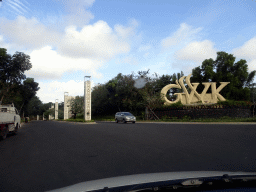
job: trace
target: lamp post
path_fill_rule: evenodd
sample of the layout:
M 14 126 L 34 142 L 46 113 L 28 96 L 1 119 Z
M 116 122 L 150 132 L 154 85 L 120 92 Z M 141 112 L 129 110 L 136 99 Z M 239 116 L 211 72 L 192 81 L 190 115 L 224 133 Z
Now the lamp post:
M 91 76 L 84 76 L 84 120 L 86 121 L 90 121 L 91 119 L 91 82 L 90 80 Z

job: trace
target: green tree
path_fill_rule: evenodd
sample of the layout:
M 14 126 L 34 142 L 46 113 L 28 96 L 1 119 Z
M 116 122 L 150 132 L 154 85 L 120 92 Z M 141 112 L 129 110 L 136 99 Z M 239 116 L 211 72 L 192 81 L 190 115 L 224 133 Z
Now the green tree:
M 139 115 L 143 113 L 147 107 L 153 110 L 154 109 L 161 106 L 163 103 L 160 93 L 163 87 L 170 83 L 174 83 L 177 78 L 184 76 L 183 72 L 177 74 L 169 75 L 164 75 L 160 77 L 155 73 L 151 75 L 148 70 L 146 71 L 138 71 L 136 75 L 133 73 L 128 75 L 124 75 L 120 73 L 115 77 L 104 84 L 100 84 L 94 87 L 92 93 L 92 115 L 112 115 L 118 111 L 130 111 L 135 115 Z M 144 83 L 140 82 L 139 84 L 144 86 L 138 86 L 138 88 L 134 86 L 136 81 L 144 79 Z
M 42 103 L 40 99 L 36 96 L 33 96 L 29 101 L 26 107 L 26 111 L 25 112 L 26 116 L 32 116 L 41 115 L 44 111 L 42 109 L 43 104 Z
M 4 48 L 0 48 L 0 90 L 1 90 L 0 94 L 1 100 L 0 102 L 3 103 L 7 95 L 9 99 L 10 98 L 13 97 L 16 89 L 18 89 L 22 82 L 22 80 L 26 79 L 25 72 L 25 71 L 30 70 L 32 66 L 30 62 L 30 56 L 27 55 L 21 52 L 17 52 L 13 55 L 7 54 L 7 50 Z
M 57 105 L 59 105 L 58 108 L 58 119 L 64 119 L 64 102 L 61 102 Z
M 217 88 L 220 84 L 220 82 L 231 82 L 220 92 L 225 98 L 231 100 L 250 100 L 250 93 L 249 84 L 253 81 L 256 71 L 248 72 L 248 65 L 246 64 L 246 60 L 242 59 L 235 63 L 235 57 L 231 54 L 224 52 L 217 52 L 217 57 L 215 60 L 211 59 L 207 59 L 202 62 L 202 65 L 193 69 L 192 72 L 191 82 L 198 82 L 200 83 L 197 90 L 200 94 L 203 91 L 204 87 L 201 82 L 217 82 Z M 209 88 L 208 92 L 211 90 Z
M 38 85 L 40 85 L 36 82 L 35 82 L 33 78 L 27 78 L 23 83 L 21 86 L 20 93 L 21 94 L 23 103 L 22 104 L 20 108 L 20 110 L 21 112 L 23 105 L 27 114 L 28 113 L 29 115 L 29 111 L 27 110 L 27 106 L 30 101 L 33 97 L 35 97 L 36 94 L 39 89 Z M 38 107 L 40 107 L 39 105 Z
M 115 107 L 116 105 L 113 107 L 110 102 L 109 97 L 110 94 L 105 84 L 99 84 L 95 86 L 92 91 L 92 115 L 104 115 L 112 113 L 116 108 Z
M 84 113 L 84 97 L 82 96 L 76 96 L 76 97 L 71 99 L 70 103 L 72 114 L 74 114 L 74 119 L 76 119 L 76 115 L 79 113 Z
M 47 119 L 49 119 L 49 115 L 55 116 L 53 115 L 55 115 L 55 111 L 53 107 L 52 109 L 49 109 L 44 112 L 44 117 Z
M 163 75 L 160 77 L 156 78 L 153 82 L 153 87 L 155 91 L 155 92 L 160 93 L 163 88 L 164 87 L 169 84 L 176 84 L 176 80 L 178 80 L 185 75 L 184 74 L 181 70 L 181 73 L 175 73 L 172 75 Z M 169 100 L 176 99 L 176 95 L 175 97 L 174 93 L 178 93 L 183 91 L 182 90 L 175 88 L 171 88 L 167 93 L 167 97 Z

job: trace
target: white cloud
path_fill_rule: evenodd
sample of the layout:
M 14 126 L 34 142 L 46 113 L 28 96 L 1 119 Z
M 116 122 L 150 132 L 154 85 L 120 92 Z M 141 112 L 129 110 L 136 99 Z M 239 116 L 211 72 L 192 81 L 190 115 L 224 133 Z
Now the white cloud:
M 121 64 L 134 65 L 138 65 L 139 62 L 138 61 L 135 56 L 131 55 L 129 55 L 127 56 L 122 58 L 118 58 L 116 62 L 116 63 Z
M 7 0 L 9 1 L 4 1 L 4 5 L 3 5 L 5 10 L 12 14 L 13 16 L 24 15 L 25 15 L 32 11 L 29 8 L 29 3 L 26 2 L 26 6 L 24 3 L 24 0 L 22 0 L 22 2 L 19 0 Z M 0 8 L 2 3 L 0 1 Z
M 143 56 L 144 58 L 148 58 L 149 54 L 149 52 L 145 53 Z
M 22 16 L 18 16 L 15 20 L 9 20 L 5 18 L 0 18 L 0 26 L 5 26 L 4 28 L 0 28 L 0 44 L 7 48 L 6 41 L 11 42 L 10 46 L 16 50 L 25 50 L 25 52 L 30 53 L 33 68 L 25 74 L 36 79 L 56 79 L 61 78 L 64 73 L 80 70 L 85 71 L 97 78 L 101 78 L 101 74 L 97 73 L 97 69 L 105 62 L 120 54 L 125 54 L 130 52 L 132 42 L 130 37 L 136 34 L 135 29 L 137 25 L 136 20 L 131 20 L 128 27 L 122 27 L 121 31 L 113 30 L 105 21 L 99 21 L 91 25 L 84 26 L 80 31 L 74 26 L 70 26 L 62 33 L 58 33 L 39 22 L 36 18 L 28 19 Z
M 56 47 L 58 52 L 64 56 L 76 58 L 85 58 L 106 60 L 114 58 L 117 55 L 127 53 L 131 50 L 131 42 L 129 38 L 136 35 L 135 29 L 138 24 L 135 20 L 131 20 L 127 28 L 120 25 L 116 26 L 114 31 L 105 21 L 99 21 L 91 25 L 84 26 L 79 32 L 75 26 L 68 26 L 63 34 L 50 29 L 38 21 L 36 18 L 28 19 L 22 16 L 18 16 L 15 20 L 9 20 L 5 18 L 0 18 L 0 26 L 5 26 L 4 28 L 0 28 L 0 34 L 12 43 L 12 47 L 16 47 L 16 51 L 18 49 L 35 50 L 40 49 L 46 46 Z
M 233 52 L 235 56 L 240 57 L 245 57 L 251 59 L 255 59 L 256 57 L 256 37 L 253 38 L 246 42 L 240 47 L 239 48 L 235 48 L 232 52 Z
M 63 102 L 64 100 L 64 92 L 68 92 L 68 95 L 73 96 L 78 96 L 76 95 L 83 96 L 84 94 L 84 82 L 82 81 L 77 81 L 71 80 L 67 82 L 51 81 L 53 82 L 43 82 L 39 83 L 39 88 L 40 86 L 39 92 L 38 90 L 37 95 L 43 103 L 53 102 L 57 99 L 60 101 L 58 102 Z M 92 87 L 94 87 L 94 83 L 95 82 L 91 81 L 92 85 Z
M 60 52 L 64 55 L 71 57 L 79 58 L 83 57 L 108 59 L 112 58 L 118 54 L 127 53 L 130 51 L 130 46 L 128 42 L 127 42 L 120 36 L 111 29 L 105 21 L 99 21 L 92 25 L 88 25 L 83 27 L 80 32 L 74 26 L 66 28 L 66 33 L 61 43 L 58 48 Z
M 7 1 L 7 4 L 13 8 L 13 9 L 21 14 L 25 13 L 23 12 L 27 13 L 28 7 L 18 0 L 9 0 L 11 1 Z
M 167 62 L 161 61 L 157 61 L 156 63 L 152 64 L 148 64 L 144 66 L 143 66 L 137 71 L 148 71 L 146 70 L 150 69 L 149 74 L 150 72 L 151 76 L 152 78 L 156 72 L 159 75 L 168 74 L 170 71 L 170 69 L 166 63 Z
M 215 59 L 217 55 L 217 51 L 214 47 L 214 45 L 211 41 L 207 40 L 205 40 L 200 42 L 196 41 L 190 43 L 182 49 L 179 50 L 175 52 L 173 56 L 175 58 L 173 62 L 171 62 L 173 68 L 181 70 L 186 74 L 190 74 L 191 73 L 193 68 L 200 66 L 202 62 L 206 59 L 212 58 Z
M 77 26 L 82 27 L 87 24 L 88 24 L 90 20 L 94 18 L 93 14 L 89 11 L 85 9 L 87 9 L 91 6 L 92 6 L 95 0 L 72 0 L 74 1 L 66 0 L 60 0 L 63 4 L 68 14 L 64 17 L 65 23 L 68 25 L 73 25 Z
M 249 61 L 248 61 L 247 65 L 248 63 L 248 66 L 249 71 L 251 71 L 256 70 L 256 59 L 254 59 Z
M 26 72 L 26 76 L 32 77 L 36 79 L 57 79 L 62 77 L 63 73 L 68 72 L 74 72 L 79 70 L 88 72 L 97 78 L 101 78 L 101 74 L 97 73 L 96 70 L 102 65 L 101 61 L 96 59 L 76 58 L 71 58 L 59 55 L 56 51 L 51 49 L 52 48 L 48 46 L 41 49 L 32 51 L 30 55 L 31 59 L 30 60 L 32 64 L 32 69 Z
M 142 52 L 147 51 L 150 49 L 151 49 L 151 45 L 143 45 L 139 47 L 138 52 Z
M 181 43 L 185 43 L 194 39 L 197 34 L 203 29 L 201 28 L 193 28 L 192 26 L 185 24 L 187 23 L 182 23 L 180 26 L 180 28 L 170 36 L 162 40 L 161 43 L 162 47 L 166 48 L 171 47 L 177 45 Z
M 82 8 L 78 8 L 76 13 L 65 15 L 67 16 L 64 16 L 65 23 L 68 25 L 73 25 L 82 27 L 83 26 L 89 23 L 90 20 L 94 18 L 93 14 L 88 11 L 86 11 Z
M 190 61 L 201 62 L 206 59 L 213 58 L 213 59 L 216 58 L 216 48 L 215 50 L 214 45 L 211 41 L 207 40 L 203 40 L 205 41 L 199 42 L 196 41 L 189 44 L 187 46 L 180 50 L 175 53 L 176 58 L 180 60 L 188 60 Z
M 90 7 L 91 6 L 92 6 L 95 1 L 96 0 L 72 0 L 74 1 L 66 0 L 58 0 L 61 1 L 64 5 L 65 7 L 68 12 L 72 13 L 77 11 L 77 8 L 81 7 L 85 8 L 85 9 Z
M 114 26 L 114 30 L 116 31 L 117 35 L 121 36 L 123 38 L 128 38 L 135 35 L 136 33 L 136 28 L 137 28 L 139 24 L 135 19 L 131 19 L 133 20 L 130 20 L 129 25 L 126 27 L 122 25 L 118 24 Z
M 240 47 L 233 49 L 232 53 L 233 53 L 235 57 L 237 57 L 245 59 L 248 61 L 248 67 L 250 71 L 255 70 L 256 70 L 256 37 L 253 38 L 246 42 Z
M 0 35 L 0 47 L 2 48 L 6 48 L 8 50 L 10 46 L 10 45 L 5 42 L 3 37 L 4 36 Z
M 5 26 L 0 28 L 0 32 L 4 37 L 8 38 L 8 40 L 14 44 L 19 47 L 26 47 L 27 49 L 31 49 L 40 48 L 46 45 L 51 45 L 56 43 L 60 40 L 61 36 L 61 35 L 56 32 L 52 31 L 42 24 L 35 18 L 27 19 L 26 18 L 22 16 L 18 16 L 15 20 L 9 20 L 5 18 L 0 18 L 0 26 Z

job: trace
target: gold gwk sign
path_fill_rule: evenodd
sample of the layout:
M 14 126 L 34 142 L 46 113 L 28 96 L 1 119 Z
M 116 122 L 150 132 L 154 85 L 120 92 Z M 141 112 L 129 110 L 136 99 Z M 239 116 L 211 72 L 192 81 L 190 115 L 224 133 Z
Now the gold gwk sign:
M 175 103 L 179 101 L 183 104 L 189 104 L 196 103 L 200 101 L 203 103 L 217 103 L 218 99 L 221 101 L 225 101 L 226 99 L 219 93 L 226 85 L 230 83 L 231 82 L 220 82 L 221 85 L 216 89 L 216 82 L 208 82 L 202 83 L 205 87 L 202 93 L 200 94 L 196 91 L 197 87 L 198 87 L 199 83 L 190 83 L 190 78 L 192 74 L 189 74 L 186 78 L 185 80 L 187 84 L 191 91 L 189 94 L 183 82 L 185 76 L 181 77 L 178 82 L 176 79 L 176 84 L 172 84 L 166 85 L 161 91 L 161 95 L 162 93 L 166 105 Z M 171 101 L 167 99 L 166 95 L 168 90 L 172 88 L 174 88 L 183 89 L 184 93 L 176 93 L 173 95 L 177 95 L 177 99 L 175 101 Z M 211 92 L 213 93 L 206 93 L 210 86 L 211 86 Z

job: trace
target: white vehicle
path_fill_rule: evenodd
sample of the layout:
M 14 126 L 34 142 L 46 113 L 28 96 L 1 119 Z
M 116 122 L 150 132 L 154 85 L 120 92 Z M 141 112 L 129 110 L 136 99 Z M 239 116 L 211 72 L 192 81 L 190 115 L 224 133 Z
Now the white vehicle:
M 7 105 L 0 105 L 0 139 L 5 139 L 7 135 L 9 132 L 13 132 L 15 135 L 20 127 L 20 116 L 17 110 L 14 106 L 14 104 L 9 104 Z

